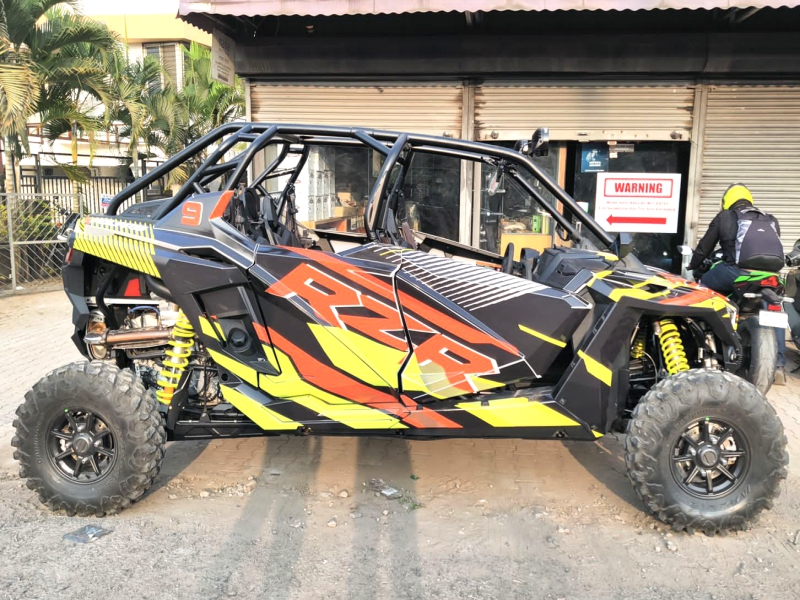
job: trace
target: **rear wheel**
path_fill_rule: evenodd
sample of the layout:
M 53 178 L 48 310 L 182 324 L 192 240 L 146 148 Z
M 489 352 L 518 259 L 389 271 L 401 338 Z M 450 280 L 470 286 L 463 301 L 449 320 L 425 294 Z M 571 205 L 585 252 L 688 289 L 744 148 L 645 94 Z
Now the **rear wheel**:
M 12 445 L 16 448 L 13 456 L 20 462 L 20 475 L 50 509 L 83 516 L 111 514 L 123 509 L 142 496 L 158 474 L 164 454 L 165 432 L 154 396 L 131 371 L 101 362 L 80 362 L 64 366 L 46 375 L 26 393 L 25 402 L 18 408 Z
M 693 370 L 667 378 L 652 388 L 635 408 L 628 429 L 625 447 L 629 479 L 649 510 L 655 517 L 679 530 L 700 530 L 709 534 L 744 528 L 764 509 L 769 508 L 780 492 L 780 482 L 787 477 L 788 455 L 783 427 L 775 411 L 758 390 L 747 382 L 730 374 L 708 370 Z
M 777 366 L 777 341 L 775 329 L 771 327 L 764 327 L 759 324 L 757 315 L 739 321 L 738 330 L 742 341 L 743 353 L 743 359 L 741 368 L 736 374 L 752 383 L 763 395 L 768 392 L 773 383 Z

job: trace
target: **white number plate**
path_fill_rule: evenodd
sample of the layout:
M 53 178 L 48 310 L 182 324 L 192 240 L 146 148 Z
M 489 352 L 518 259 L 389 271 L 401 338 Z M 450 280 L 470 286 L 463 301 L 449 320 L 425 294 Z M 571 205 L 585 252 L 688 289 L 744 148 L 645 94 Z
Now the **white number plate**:
M 761 310 L 759 313 L 759 325 L 769 327 L 784 329 L 788 328 L 788 315 L 784 312 L 776 312 Z

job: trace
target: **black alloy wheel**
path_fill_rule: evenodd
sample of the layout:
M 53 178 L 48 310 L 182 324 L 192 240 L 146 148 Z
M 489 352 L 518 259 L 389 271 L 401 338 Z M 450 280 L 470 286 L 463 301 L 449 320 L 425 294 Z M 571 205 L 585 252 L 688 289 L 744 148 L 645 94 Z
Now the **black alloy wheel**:
M 721 497 L 734 491 L 744 479 L 749 469 L 749 457 L 746 438 L 731 425 L 720 419 L 706 417 L 689 424 L 673 445 L 672 462 L 672 474 L 678 484 L 689 494 L 703 498 Z
M 48 456 L 59 473 L 73 483 L 93 484 L 105 477 L 112 468 L 116 459 L 116 447 L 115 438 L 106 421 L 91 411 L 81 408 L 75 409 L 67 408 L 54 421 L 49 430 L 47 444 Z

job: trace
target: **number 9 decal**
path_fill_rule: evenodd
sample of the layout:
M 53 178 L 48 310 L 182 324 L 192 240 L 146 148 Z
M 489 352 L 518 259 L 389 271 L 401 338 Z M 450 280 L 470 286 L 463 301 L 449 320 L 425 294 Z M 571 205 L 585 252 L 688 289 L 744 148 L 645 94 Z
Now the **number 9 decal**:
M 203 207 L 201 203 L 193 201 L 186 201 L 182 207 L 182 213 L 181 224 L 189 226 L 198 226 L 201 222 Z

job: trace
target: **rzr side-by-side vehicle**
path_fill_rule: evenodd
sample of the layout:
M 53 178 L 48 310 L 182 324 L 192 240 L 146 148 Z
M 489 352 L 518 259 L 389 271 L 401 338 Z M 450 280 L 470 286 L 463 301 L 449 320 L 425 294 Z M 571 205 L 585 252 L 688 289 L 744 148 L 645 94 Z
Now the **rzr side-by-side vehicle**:
M 410 438 L 495 437 L 593 441 L 618 428 L 626 428 L 625 458 L 631 482 L 651 513 L 677 528 L 713 532 L 742 527 L 773 501 L 787 472 L 786 438 L 774 409 L 751 384 L 733 374 L 739 367 L 743 349 L 735 329 L 736 309 L 721 296 L 672 275 L 645 267 L 629 252 L 625 235 L 613 239 L 528 156 L 541 140 L 522 142 L 517 150 L 433 136 L 338 127 L 237 123 L 218 128 L 115 196 L 104 215 L 89 215 L 76 223 L 63 269 L 64 287 L 72 303 L 76 346 L 90 360 L 51 371 L 30 390 L 17 412 L 15 446 L 21 475 L 49 507 L 80 515 L 114 513 L 141 497 L 159 472 L 166 440 L 282 434 L 401 436 Z M 404 218 L 404 181 L 418 161 L 431 157 L 459 159 L 497 183 L 498 174 L 524 192 L 557 223 L 559 233 L 576 246 L 523 251 L 518 262 L 511 247 L 503 257 L 412 230 Z M 369 149 L 372 174 L 362 234 L 304 229 L 295 222 L 297 179 L 313 150 L 320 147 Z M 174 198 L 121 206 L 170 170 L 198 157 L 207 157 Z M 544 198 L 545 189 L 580 221 L 580 229 Z M 587 244 L 581 227 L 607 247 L 601 251 Z

